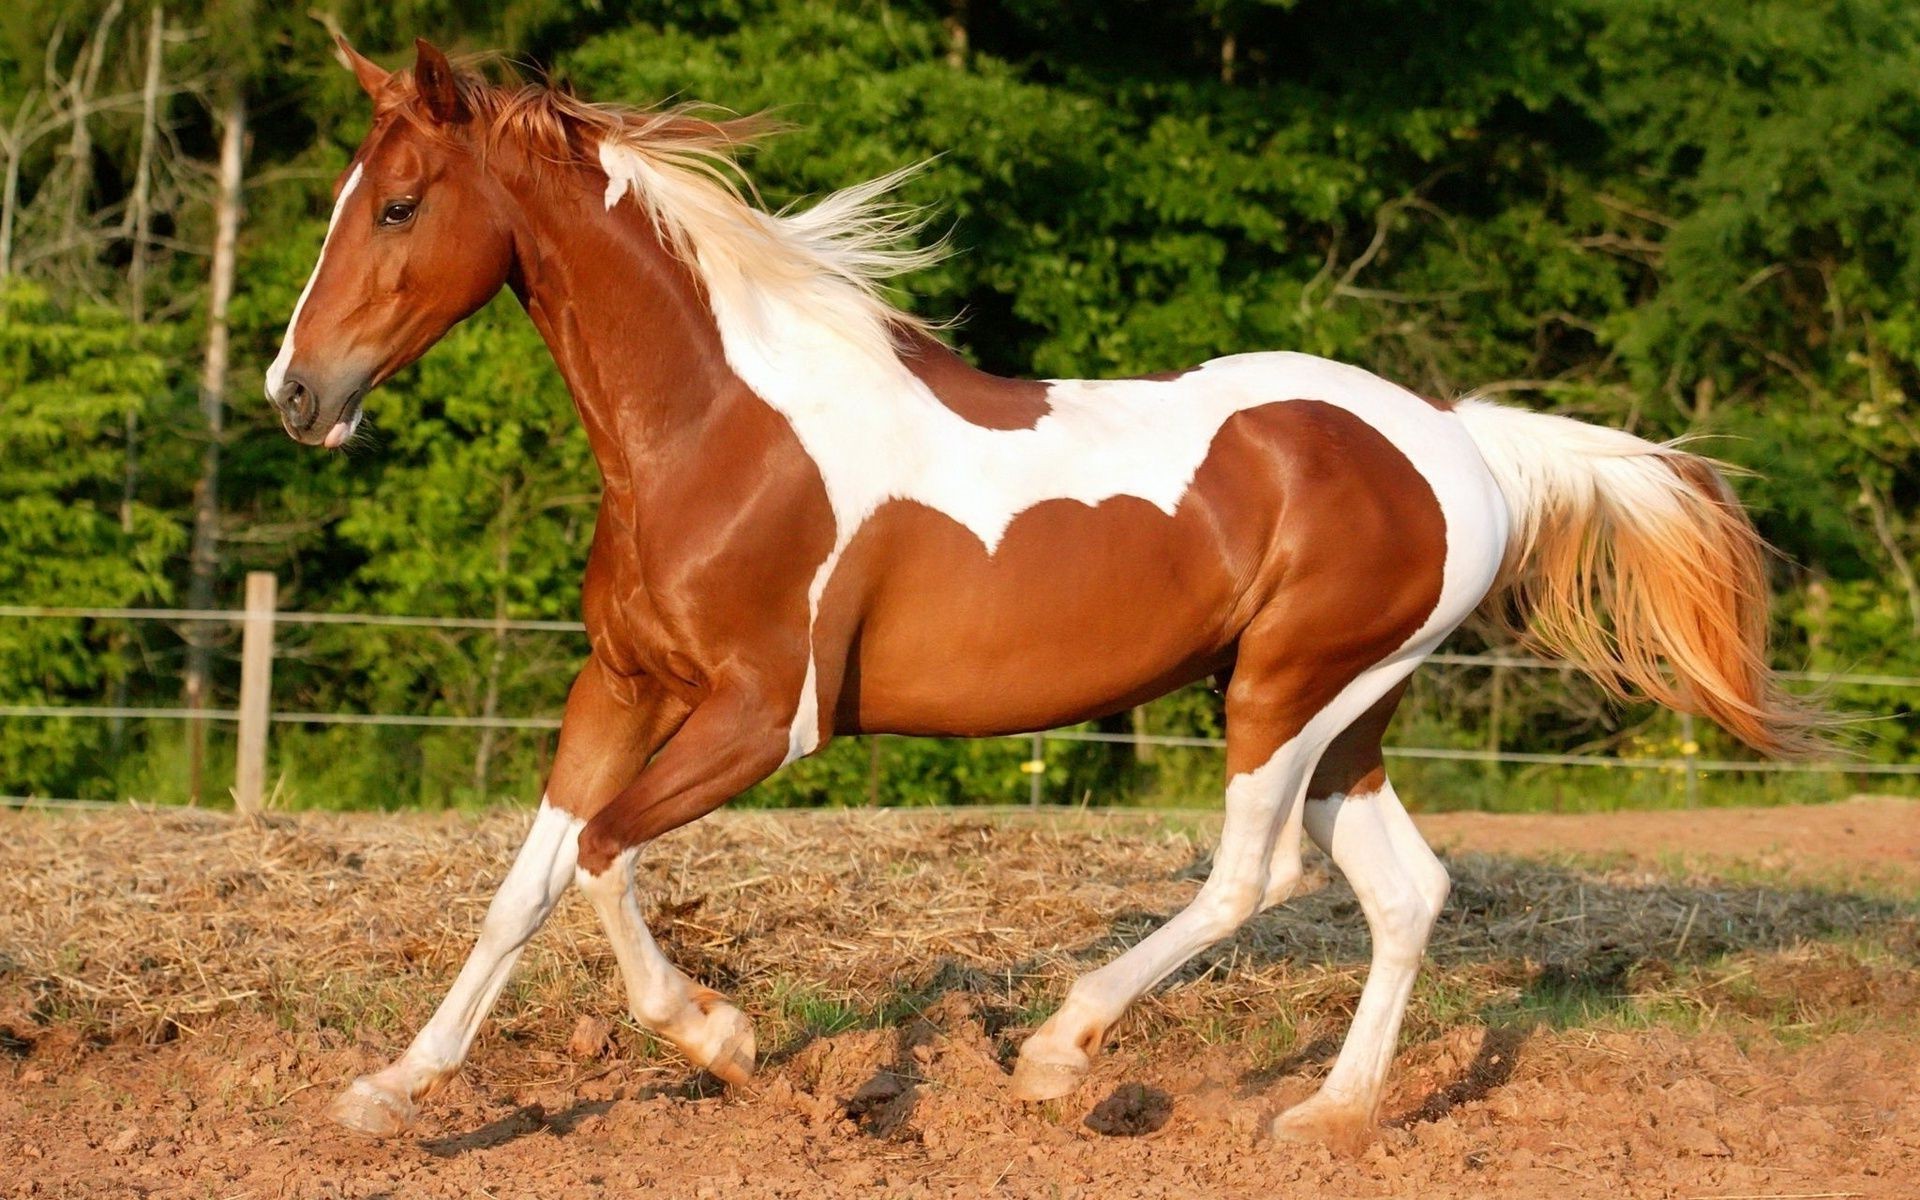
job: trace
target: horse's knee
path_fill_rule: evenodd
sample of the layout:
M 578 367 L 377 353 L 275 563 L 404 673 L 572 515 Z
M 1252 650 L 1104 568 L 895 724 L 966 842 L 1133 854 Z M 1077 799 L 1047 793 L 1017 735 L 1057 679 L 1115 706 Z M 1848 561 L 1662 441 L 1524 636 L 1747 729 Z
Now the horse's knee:
M 1406 840 L 1395 839 L 1396 851 L 1395 858 L 1402 874 L 1424 908 L 1426 924 L 1430 927 L 1442 911 L 1451 891 L 1451 880 L 1446 868 L 1425 842 L 1415 837 L 1410 846 Z
M 625 888 L 624 870 L 617 869 L 619 859 L 630 849 L 605 818 L 608 810 L 603 810 L 583 826 L 578 836 L 577 879 L 582 889 L 591 892 L 601 887 Z
M 1444 866 L 1429 852 L 1425 862 L 1416 869 L 1416 885 L 1426 906 L 1429 916 L 1429 927 L 1443 910 L 1451 889 L 1450 877 Z

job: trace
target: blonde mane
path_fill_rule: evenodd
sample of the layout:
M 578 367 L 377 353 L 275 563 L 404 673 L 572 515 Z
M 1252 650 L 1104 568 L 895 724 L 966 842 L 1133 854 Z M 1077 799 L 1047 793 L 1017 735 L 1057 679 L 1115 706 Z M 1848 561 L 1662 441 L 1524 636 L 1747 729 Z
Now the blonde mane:
M 925 164 L 916 164 L 829 194 L 807 206 L 767 211 L 738 163 L 739 154 L 781 127 L 764 115 L 738 116 L 695 103 L 652 108 L 587 102 L 548 84 L 524 82 L 491 83 L 467 59 L 456 73 L 456 85 L 491 151 L 508 142 L 522 149 L 534 165 L 590 165 L 607 173 L 607 207 L 629 196 L 647 212 L 670 249 L 699 273 L 712 302 L 740 315 L 800 317 L 869 352 L 892 354 L 901 329 L 931 330 L 931 322 L 898 309 L 885 294 L 888 280 L 939 261 L 947 251 L 944 243 L 915 244 L 928 219 L 921 209 L 892 200 L 893 193 Z M 429 131 L 433 124 L 412 101 L 415 89 L 402 71 L 394 77 L 403 115 Z

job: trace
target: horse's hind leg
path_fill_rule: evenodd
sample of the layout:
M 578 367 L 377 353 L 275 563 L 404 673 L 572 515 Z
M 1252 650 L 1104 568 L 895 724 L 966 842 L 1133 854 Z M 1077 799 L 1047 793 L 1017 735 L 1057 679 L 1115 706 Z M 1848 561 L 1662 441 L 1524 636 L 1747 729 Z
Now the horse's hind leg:
M 1276 875 L 1299 877 L 1301 801 L 1310 774 L 1328 742 L 1403 680 L 1418 658 L 1395 658 L 1378 666 L 1341 669 L 1337 664 L 1366 660 L 1366 650 L 1307 642 L 1279 616 L 1257 622 L 1244 639 L 1227 700 L 1228 725 L 1226 814 L 1212 870 L 1193 903 L 1115 961 L 1075 981 L 1060 1009 L 1023 1045 L 1012 1081 L 1015 1096 L 1038 1101 L 1067 1094 L 1087 1071 L 1108 1029 L 1130 1003 L 1202 949 L 1231 933 L 1260 907 Z
M 1332 857 L 1353 888 L 1367 920 L 1374 945 L 1370 969 L 1349 1034 L 1319 1093 L 1274 1120 L 1275 1136 L 1323 1141 L 1352 1149 L 1370 1135 L 1396 1046 L 1399 1029 L 1433 922 L 1444 903 L 1449 886 L 1447 874 L 1403 809 L 1380 763 L 1379 739 L 1384 713 L 1376 724 L 1364 720 L 1336 742 L 1313 781 L 1304 813 L 1306 830 Z
M 350 1129 L 380 1137 L 397 1133 L 413 1121 L 420 1101 L 456 1074 L 529 938 L 541 927 L 574 875 L 578 835 L 586 822 L 575 813 L 590 813 L 636 773 L 685 712 L 663 696 L 633 693 L 632 685 L 614 686 L 591 661 L 572 688 L 548 793 L 517 856 L 489 906 L 476 944 L 441 1004 L 399 1059 L 380 1071 L 356 1079 L 332 1104 L 328 1115 Z

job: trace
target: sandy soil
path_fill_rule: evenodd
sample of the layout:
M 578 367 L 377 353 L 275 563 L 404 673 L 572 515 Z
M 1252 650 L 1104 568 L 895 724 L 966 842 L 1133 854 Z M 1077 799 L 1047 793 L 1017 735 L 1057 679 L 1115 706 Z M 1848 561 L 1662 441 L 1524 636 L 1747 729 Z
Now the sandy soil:
M 1321 1196 L 1920 1197 L 1920 932 L 1909 896 L 1920 890 L 1920 804 L 1880 800 L 1805 809 L 1545 818 L 1450 815 L 1424 822 L 1460 880 L 1408 1024 L 1379 1138 L 1356 1158 L 1264 1139 L 1265 1118 L 1311 1090 L 1343 1031 L 1366 959 L 1351 896 L 1336 880 L 1203 958 L 1122 1025 L 1080 1094 L 1036 1108 L 1004 1094 L 1007 1057 L 1072 976 L 1177 910 L 1206 866 L 1206 823 L 1144 819 L 742 815 L 662 843 L 642 871 L 670 954 L 739 997 L 762 1024 L 763 1071 L 749 1094 L 727 1094 L 621 1020 L 607 953 L 579 904 L 562 909 L 463 1076 L 429 1104 L 416 1131 L 386 1143 L 336 1133 L 320 1115 L 334 1088 L 397 1050 L 451 975 L 523 819 L 304 818 L 249 830 L 207 816 L 0 817 L 0 1196 L 356 1197 Z
M 1418 822 L 1434 846 L 1496 854 L 1549 855 L 1623 855 L 1646 861 L 1741 867 L 1811 879 L 1873 882 L 1913 888 L 1920 879 L 1920 805 L 1896 797 L 1858 797 L 1845 803 L 1812 807 L 1741 808 L 1592 814 L 1494 814 L 1463 812 L 1421 815 Z

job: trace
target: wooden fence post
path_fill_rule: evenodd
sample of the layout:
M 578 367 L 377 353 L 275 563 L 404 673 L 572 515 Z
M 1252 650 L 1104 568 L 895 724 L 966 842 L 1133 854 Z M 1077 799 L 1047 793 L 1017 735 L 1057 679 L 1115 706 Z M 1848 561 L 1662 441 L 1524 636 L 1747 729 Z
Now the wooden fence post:
M 234 799 L 237 811 L 251 816 L 261 811 L 266 769 L 266 755 L 271 705 L 271 679 L 277 587 L 276 576 L 269 572 L 249 572 L 246 582 L 245 608 Z
M 1045 768 L 1045 741 L 1042 733 L 1037 732 L 1032 735 L 1029 760 L 1021 765 L 1021 770 L 1030 777 L 1028 806 L 1038 808 L 1041 803 L 1043 791 L 1043 779 Z
M 1693 715 L 1682 712 L 1679 719 L 1682 755 L 1684 762 L 1684 790 L 1686 807 L 1690 809 L 1699 807 L 1699 772 L 1697 766 L 1697 758 L 1699 751 Z
M 1494 665 L 1491 670 L 1491 693 L 1487 723 L 1486 749 L 1490 752 L 1485 764 L 1483 773 L 1490 783 L 1500 781 L 1502 774 L 1502 764 L 1499 758 L 1502 748 L 1502 735 L 1506 706 L 1506 668 L 1502 665 Z M 1481 809 L 1487 807 L 1482 797 Z

